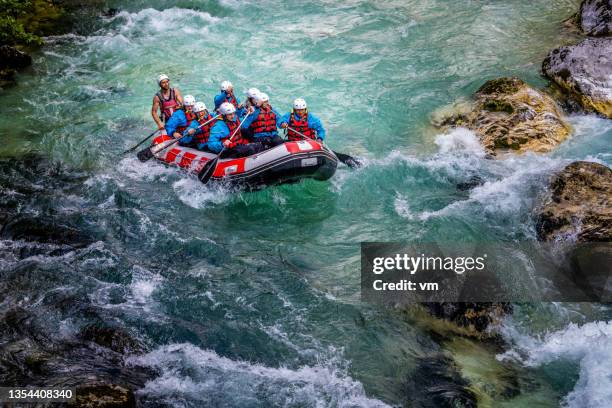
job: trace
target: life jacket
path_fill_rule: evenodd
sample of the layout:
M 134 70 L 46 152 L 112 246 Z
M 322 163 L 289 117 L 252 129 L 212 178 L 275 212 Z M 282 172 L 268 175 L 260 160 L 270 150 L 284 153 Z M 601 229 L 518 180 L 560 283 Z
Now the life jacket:
M 238 106 L 237 99 L 236 100 L 235 96 L 225 93 L 226 96 L 225 101 L 231 103 L 237 110 Z
M 253 132 L 255 134 L 267 132 L 275 132 L 277 128 L 276 127 L 276 115 L 270 106 L 265 109 L 261 107 L 259 114 L 255 120 L 251 123 L 250 128 Z
M 212 120 L 207 124 L 198 128 L 201 130 L 195 136 L 197 143 L 206 143 L 208 140 L 210 135 L 210 131 L 212 127 L 216 122 L 216 120 Z M 201 119 L 196 119 L 201 126 L 212 118 L 212 117 L 209 113 L 207 116 Z
M 185 126 L 177 126 L 176 131 L 182 134 L 187 128 L 190 122 L 196 119 L 197 118 L 196 114 L 191 111 L 187 111 L 184 107 L 183 109 L 185 114 L 187 125 Z
M 309 138 L 314 139 L 316 138 L 316 132 L 312 129 L 308 127 L 308 114 L 306 114 L 304 119 L 300 120 L 297 119 L 293 111 L 290 116 L 289 127 L 292 128 L 301 133 Z M 288 139 L 294 141 L 303 139 L 303 137 L 297 134 L 290 129 L 288 131 Z
M 176 98 L 176 94 L 174 88 L 171 88 L 169 98 L 165 99 L 161 90 L 156 94 L 159 99 L 160 103 L 160 108 L 162 119 L 165 123 L 180 106 L 180 104 Z
M 225 120 L 225 117 L 223 120 L 227 126 L 229 130 L 229 135 L 221 140 L 224 141 L 228 139 L 233 135 L 237 128 L 239 128 L 241 124 L 240 120 L 238 119 L 237 118 L 235 122 Z M 235 144 L 247 144 L 248 142 L 246 139 L 242 138 L 241 131 L 242 130 L 238 130 L 236 134 L 232 140 Z

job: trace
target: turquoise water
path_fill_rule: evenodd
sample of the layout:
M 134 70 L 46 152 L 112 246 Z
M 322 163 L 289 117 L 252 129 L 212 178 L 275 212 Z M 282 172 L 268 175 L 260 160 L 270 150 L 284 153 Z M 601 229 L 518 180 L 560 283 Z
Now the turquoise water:
M 359 242 L 364 241 L 487 241 L 508 243 L 535 239 L 532 215 L 550 174 L 571 161 L 589 159 L 612 165 L 612 122 L 589 115 L 573 114 L 569 119 L 575 129 L 572 138 L 550 155 L 526 155 L 487 161 L 473 134 L 463 129 L 440 135 L 428 125 L 431 113 L 472 93 L 487 79 L 513 74 L 536 86 L 546 86 L 539 67 L 548 50 L 576 39 L 561 23 L 577 9 L 579 1 L 455 2 L 436 1 L 338 2 L 137 1 L 112 3 L 122 11 L 93 23 L 90 34 L 52 37 L 36 56 L 33 71 L 19 76 L 19 85 L 2 93 L 0 124 L 3 137 L 2 155 L 38 151 L 88 175 L 82 184 L 44 204 L 45 209 L 74 220 L 98 241 L 68 258 L 44 257 L 26 261 L 54 276 L 22 304 L 34 308 L 47 292 L 58 290 L 83 297 L 148 345 L 150 353 L 127 360 L 128 366 L 157 368 L 156 378 L 138 393 L 145 400 L 161 399 L 174 406 L 376 406 L 403 404 L 410 400 L 405 385 L 415 368 L 416 359 L 442 349 L 426 332 L 408 323 L 399 313 L 362 304 L 359 300 Z M 366 165 L 357 171 L 341 167 L 330 182 L 307 182 L 245 194 L 211 189 L 173 169 L 120 154 L 155 128 L 149 114 L 157 74 L 168 73 L 174 85 L 211 105 L 220 80 L 230 79 L 240 94 L 253 85 L 269 94 L 273 107 L 286 112 L 294 97 L 303 96 L 327 128 L 329 147 L 362 157 Z M 593 305 L 554 305 L 519 307 L 505 331 L 523 357 L 511 362 L 538 384 L 507 400 L 507 406 L 558 406 L 562 400 L 573 406 L 597 406 L 610 400 L 610 310 Z M 87 319 L 61 314 L 48 322 L 63 327 L 62 336 L 74 336 Z M 456 183 L 468 181 L 474 174 L 484 178 L 485 184 L 468 192 L 456 190 Z M 564 339 L 570 349 L 555 349 L 556 339 Z M 31 202 L 26 210 L 36 213 L 43 204 Z M 597 320 L 601 320 L 597 338 L 590 331 Z M 24 260 L 2 264 L 17 269 Z

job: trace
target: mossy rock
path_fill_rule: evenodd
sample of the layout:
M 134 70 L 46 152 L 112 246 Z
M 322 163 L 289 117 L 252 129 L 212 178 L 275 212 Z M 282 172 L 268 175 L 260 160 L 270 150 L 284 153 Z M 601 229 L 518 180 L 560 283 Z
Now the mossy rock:
M 466 111 L 466 104 L 456 104 L 463 110 L 455 112 L 444 112 L 432 121 L 433 125 L 444 129 L 461 126 L 472 129 L 480 139 L 486 150 L 492 155 L 505 151 L 519 153 L 527 151 L 544 152 L 550 151 L 569 136 L 571 130 L 553 99 L 548 95 L 531 87 L 519 78 L 510 77 L 490 80 L 484 83 L 474 95 L 470 108 Z

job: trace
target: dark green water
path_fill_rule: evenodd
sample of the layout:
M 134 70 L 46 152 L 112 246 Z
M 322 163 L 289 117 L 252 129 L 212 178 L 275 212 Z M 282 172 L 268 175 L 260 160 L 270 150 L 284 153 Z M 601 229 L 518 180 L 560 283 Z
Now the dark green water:
M 573 160 L 587 159 L 612 164 L 612 123 L 592 116 L 574 115 L 569 118 L 575 130 L 571 138 L 552 154 L 519 156 L 496 161 L 486 160 L 473 134 L 465 129 L 439 135 L 428 126 L 431 113 L 474 92 L 486 79 L 513 74 L 536 86 L 545 86 L 539 67 L 548 50 L 573 39 L 561 25 L 578 7 L 579 1 L 496 1 L 282 2 L 139 1 L 114 3 L 122 10 L 116 17 L 99 19 L 90 35 L 53 37 L 36 57 L 33 72 L 20 75 L 18 86 L 1 94 L 2 156 L 39 151 L 84 176 L 66 188 L 54 188 L 47 199 L 26 202 L 21 210 L 33 216 L 43 213 L 66 219 L 93 238 L 93 245 L 61 255 L 14 256 L 26 243 L 2 240 L 0 265 L 7 277 L 22 273 L 32 279 L 6 295 L 3 306 L 16 305 L 45 314 L 45 325 L 58 343 L 74 337 L 89 318 L 78 310 L 58 310 L 52 297 L 77 297 L 148 345 L 150 353 L 127 360 L 128 366 L 156 368 L 156 377 L 138 392 L 144 401 L 162 400 L 174 406 L 377 406 L 403 404 L 410 400 L 405 384 L 414 372 L 416 359 L 441 349 L 425 332 L 408 324 L 399 314 L 359 302 L 359 242 L 364 241 L 473 241 L 510 242 L 535 239 L 532 212 L 551 173 Z M 174 85 L 210 105 L 221 80 L 230 79 L 240 93 L 253 85 L 266 92 L 277 109 L 286 111 L 294 97 L 303 96 L 328 129 L 328 144 L 334 149 L 364 157 L 367 166 L 355 171 L 342 167 L 330 182 L 308 182 L 249 193 L 230 193 L 209 188 L 175 170 L 150 162 L 144 164 L 119 154 L 154 129 L 148 112 L 159 72 L 170 74 Z M 601 306 L 553 304 L 518 308 L 505 330 L 523 356 L 512 363 L 532 377 L 535 385 L 503 403 L 509 406 L 602 406 L 612 401 L 609 310 Z M 454 352 L 466 361 L 465 376 L 485 377 L 469 367 L 495 364 L 495 356 L 465 351 L 461 346 Z M 486 183 L 468 192 L 456 190 L 457 185 L 478 174 Z

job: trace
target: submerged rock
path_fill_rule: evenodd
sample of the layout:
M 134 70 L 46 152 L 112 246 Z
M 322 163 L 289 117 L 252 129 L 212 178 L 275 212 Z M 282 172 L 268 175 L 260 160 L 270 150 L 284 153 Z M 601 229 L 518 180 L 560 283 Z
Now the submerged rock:
M 597 112 L 612 119 L 612 38 L 587 38 L 581 42 L 575 45 L 559 47 L 550 52 L 543 62 L 542 69 L 544 74 L 577 100 L 587 110 Z
M 136 406 L 135 397 L 133 391 L 122 386 L 107 384 L 91 384 L 93 385 L 78 386 L 76 392 L 76 403 L 68 406 L 88 408 L 131 408 Z
M 548 152 L 568 137 L 571 128 L 564 120 L 554 100 L 549 96 L 533 88 L 518 78 L 501 78 L 488 81 L 475 93 L 473 104 L 463 105 L 460 112 L 433 118 L 433 125 L 440 127 L 466 127 L 472 130 L 477 134 L 485 148 L 492 154 L 502 151 L 510 151 L 523 152 L 527 151 Z
M 550 241 L 565 237 L 575 238 L 578 242 L 601 241 L 612 241 L 612 206 L 610 202 L 612 195 L 612 170 L 604 165 L 591 162 L 580 161 L 569 164 L 561 172 L 554 176 L 550 183 L 551 195 L 549 199 L 543 206 L 538 216 L 536 227 L 540 239 Z
M 468 334 L 472 337 L 487 338 L 493 334 L 487 332 L 490 326 L 499 322 L 502 317 L 512 311 L 512 304 L 500 302 L 495 303 L 477 302 L 443 302 L 441 303 L 424 303 L 422 304 L 432 316 L 449 321 L 466 330 L 464 333 Z
M 461 375 L 453 360 L 443 353 L 418 359 L 416 370 L 410 377 L 406 385 L 408 398 L 407 405 L 421 408 L 450 407 L 476 408 L 478 406 L 476 394 L 470 389 L 470 384 Z
M 603 36 L 612 34 L 612 0 L 584 0 L 581 5 L 577 18 L 581 29 L 586 35 L 595 36 Z
M 110 349 L 116 352 L 121 353 L 141 352 L 145 349 L 140 342 L 134 338 L 127 332 L 119 328 L 96 325 L 90 325 L 82 329 L 81 336 L 84 340 L 91 341 L 99 345 Z

